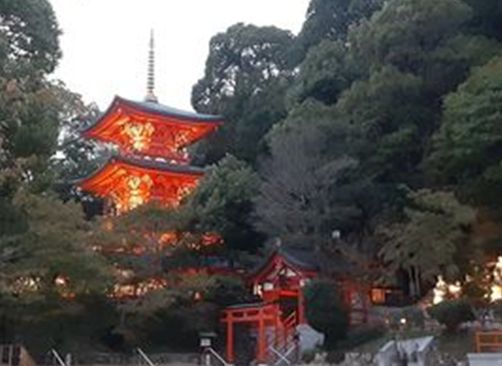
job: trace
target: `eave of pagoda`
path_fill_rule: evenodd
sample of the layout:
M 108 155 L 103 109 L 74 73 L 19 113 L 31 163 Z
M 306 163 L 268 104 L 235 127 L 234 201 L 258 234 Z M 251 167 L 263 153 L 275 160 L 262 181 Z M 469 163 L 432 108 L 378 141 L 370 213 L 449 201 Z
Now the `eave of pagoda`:
M 221 117 L 194 113 L 182 111 L 152 102 L 134 102 L 120 97 L 116 97 L 103 116 L 87 129 L 82 132 L 83 137 L 90 138 L 117 145 L 123 154 L 131 154 L 138 153 L 153 157 L 161 157 L 166 159 L 184 163 L 188 162 L 188 156 L 183 150 L 188 146 L 215 132 L 222 123 Z
M 114 205 L 118 213 L 126 212 L 150 201 L 154 201 L 169 207 L 176 207 L 185 196 L 195 189 L 200 179 L 205 174 L 202 169 L 186 166 L 168 164 L 150 160 L 119 157 L 113 157 L 102 167 L 92 175 L 77 182 L 77 186 L 82 190 L 108 200 Z

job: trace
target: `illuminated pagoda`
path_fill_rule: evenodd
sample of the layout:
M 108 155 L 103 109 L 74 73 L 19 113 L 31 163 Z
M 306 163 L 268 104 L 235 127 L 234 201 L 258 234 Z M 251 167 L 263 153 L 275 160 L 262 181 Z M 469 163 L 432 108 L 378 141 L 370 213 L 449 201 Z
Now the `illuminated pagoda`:
M 150 46 L 148 70 L 147 93 L 144 101 L 140 102 L 128 100 L 117 96 L 103 115 L 93 124 L 81 133 L 83 137 L 114 145 L 118 149 L 118 154 L 109 159 L 107 163 L 90 176 L 78 182 L 78 187 L 82 190 L 104 199 L 108 208 L 108 213 L 113 212 L 117 214 L 125 213 L 151 201 L 158 202 L 167 207 L 176 207 L 185 196 L 193 190 L 204 173 L 202 169 L 190 166 L 191 159 L 187 151 L 188 147 L 212 133 L 222 124 L 222 118 L 218 116 L 199 114 L 180 110 L 160 104 L 154 92 L 155 86 L 155 75 L 154 40 L 152 31 Z

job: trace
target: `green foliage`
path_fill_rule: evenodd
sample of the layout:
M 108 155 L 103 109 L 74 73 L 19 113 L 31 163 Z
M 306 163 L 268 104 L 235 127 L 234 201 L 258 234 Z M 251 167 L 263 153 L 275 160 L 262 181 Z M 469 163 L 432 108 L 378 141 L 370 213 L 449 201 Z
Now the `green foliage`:
M 328 352 L 326 356 L 326 362 L 331 365 L 332 364 L 334 365 L 339 364 L 345 361 L 345 356 L 346 358 L 345 352 L 336 349 Z
M 448 183 L 453 183 L 463 187 L 468 187 L 472 194 L 486 204 L 497 204 L 500 191 L 500 155 L 501 139 L 502 135 L 498 133 L 498 121 L 502 112 L 501 106 L 502 100 L 502 80 L 501 76 L 502 64 L 502 58 L 497 57 L 484 66 L 474 71 L 471 77 L 454 92 L 445 98 L 443 121 L 440 129 L 434 137 L 434 148 L 429 158 L 429 167 L 431 174 Z
M 0 235 L 0 297 L 1 307 L 5 312 L 1 318 L 0 328 L 4 329 L 4 342 L 11 342 L 22 335 L 24 344 L 34 352 L 44 352 L 53 347 L 68 351 L 94 343 L 98 343 L 112 325 L 114 309 L 107 301 L 105 294 L 111 285 L 111 269 L 100 255 L 91 250 L 92 244 L 87 236 L 92 224 L 85 221 L 81 207 L 74 203 L 63 203 L 56 198 L 48 195 L 33 194 L 21 189 L 14 195 L 12 210 L 18 216 L 14 219 L 22 222 L 21 228 L 5 232 Z M 65 279 L 64 285 L 58 284 L 59 279 Z
M 217 164 L 211 167 L 201 184 L 186 203 L 186 208 L 194 217 L 193 223 L 198 232 L 216 232 L 222 236 L 228 250 L 244 250 L 252 252 L 256 250 L 260 242 L 261 236 L 253 227 L 249 217 L 253 209 L 252 201 L 258 193 L 259 185 L 259 178 L 251 168 L 243 162 L 230 155 L 228 155 Z
M 475 318 L 471 305 L 464 300 L 449 300 L 436 305 L 428 309 L 429 314 L 440 323 L 446 327 L 446 331 L 450 333 L 454 333 L 462 323 L 475 320 Z
M 444 93 L 450 91 L 467 76 L 470 68 L 479 57 L 487 53 L 494 52 L 495 44 L 478 36 L 473 36 L 461 33 L 473 15 L 471 10 L 462 0 L 446 0 L 439 3 L 433 0 L 416 1 L 412 0 L 396 0 L 390 2 L 369 21 L 364 22 L 348 36 L 353 47 L 354 58 L 366 60 L 369 69 L 380 67 L 384 65 L 393 65 L 403 72 L 420 76 L 423 80 L 429 97 L 435 99 Z M 477 44 L 479 55 L 474 55 L 469 51 L 473 44 Z M 491 51 L 481 50 L 482 46 L 487 48 Z
M 357 154 L 364 167 L 366 174 L 378 176 L 382 179 L 400 181 L 410 178 L 421 160 L 423 144 L 422 138 L 429 128 L 431 117 L 423 102 L 422 85 L 421 79 L 410 74 L 405 74 L 392 67 L 386 67 L 371 75 L 369 80 L 356 82 L 341 96 L 337 104 L 340 117 L 353 126 L 351 139 L 358 149 Z
M 358 208 L 351 201 L 353 187 L 350 183 L 350 174 L 357 166 L 357 161 L 347 156 L 332 160 L 327 153 L 330 141 L 327 140 L 321 129 L 316 129 L 311 126 L 316 120 L 304 120 L 302 125 L 298 125 L 294 120 L 289 120 L 274 130 L 270 136 L 270 157 L 262 166 L 262 183 L 260 193 L 256 200 L 257 226 L 272 237 L 278 236 L 291 246 L 306 246 L 319 248 L 329 245 L 333 228 L 342 229 L 351 225 L 360 213 Z
M 231 277 L 214 277 L 212 283 L 205 296 L 205 300 L 222 307 L 253 302 L 254 298 L 250 295 L 248 287 L 239 279 Z
M 491 37 L 502 39 L 502 27 L 500 23 L 500 18 L 502 14 L 502 3 L 497 0 L 486 0 L 482 1 L 472 0 L 464 0 L 473 10 L 474 15 L 469 25 L 473 32 L 484 34 Z
M 343 350 L 350 350 L 383 337 L 386 333 L 386 328 L 382 326 L 374 325 L 363 325 L 350 330 L 347 335 L 347 339 L 339 343 L 339 348 Z
M 110 330 L 118 323 L 118 312 L 112 301 L 104 296 L 100 295 L 82 295 L 69 301 L 56 297 L 47 298 L 27 304 L 22 304 L 22 311 L 19 303 L 5 307 L 6 315 L 2 320 L 4 325 L 8 320 L 14 323 L 16 334 L 3 340 L 7 342 L 12 342 L 16 336 L 22 336 L 23 343 L 33 355 L 45 355 L 49 349 L 55 348 L 62 353 L 70 352 L 74 354 L 83 353 L 90 351 L 95 351 L 96 344 L 106 344 L 105 340 L 109 335 Z M 4 307 L 5 302 L 1 302 Z
M 198 349 L 198 342 L 199 332 L 208 331 L 214 332 L 218 329 L 221 311 L 226 306 L 249 302 L 255 300 L 249 297 L 249 291 L 239 279 L 219 276 L 182 276 L 177 279 L 177 286 L 149 293 L 141 300 L 127 304 L 121 308 L 124 314 L 125 322 L 119 325 L 115 331 L 123 337 L 127 346 L 147 344 L 151 347 L 167 347 L 173 351 L 193 351 Z M 198 301 L 194 301 L 195 292 L 201 296 Z
M 3 70 L 16 74 L 20 71 L 24 72 L 28 68 L 49 73 L 53 71 L 61 55 L 58 38 L 60 33 L 55 15 L 51 5 L 47 0 L 28 0 L 21 3 L 14 0 L 1 0 L 0 5 L 0 13 L 2 17 L 2 29 L 0 33 L 0 59 L 2 60 Z
M 192 97 L 192 104 L 197 111 L 224 114 L 226 122 L 223 128 L 206 144 L 202 144 L 198 151 L 210 163 L 216 162 L 227 153 L 232 153 L 238 158 L 244 158 L 252 162 L 256 157 L 260 140 L 272 125 L 285 116 L 284 97 L 292 72 L 288 57 L 290 47 L 293 37 L 292 33 L 273 27 L 258 27 L 251 25 L 238 24 L 229 28 L 225 33 L 221 33 L 213 37 L 210 44 L 210 54 L 207 60 L 205 75 L 193 88 Z
M 2 266 L 2 287 L 19 291 L 29 299 L 32 295 L 37 296 L 43 294 L 50 296 L 54 292 L 70 293 L 74 295 L 92 292 L 101 292 L 107 288 L 109 276 L 109 270 L 101 257 L 92 251 L 91 244 L 87 239 L 89 227 L 89 223 L 84 220 L 83 213 L 79 205 L 72 203 L 63 203 L 52 197 L 31 194 L 21 190 L 16 195 L 14 202 L 15 208 L 27 223 L 27 228 L 23 231 L 0 237 L 0 251 L 2 255 L 0 262 Z M 20 278 L 33 279 L 36 284 L 37 291 L 33 291 L 32 286 L 25 287 L 17 282 Z M 63 289 L 58 289 L 54 281 L 59 275 L 68 278 L 68 283 Z
M 300 71 L 289 93 L 293 101 L 301 102 L 308 98 L 313 98 L 326 104 L 332 104 L 336 102 L 340 93 L 350 86 L 352 82 L 356 77 L 358 71 L 352 61 L 348 59 L 347 55 L 350 50 L 340 41 L 335 42 L 327 41 L 323 41 L 317 46 L 311 48 L 300 67 Z
M 381 0 L 312 0 L 309 6 L 306 19 L 298 38 L 297 43 L 299 48 L 305 51 L 325 40 L 340 40 L 344 41 L 351 26 L 355 25 L 363 19 L 370 18 L 373 13 L 382 7 L 384 2 Z
M 380 252 L 381 259 L 388 265 L 391 274 L 400 269 L 405 269 L 410 275 L 416 296 L 421 294 L 420 279 L 427 281 L 434 281 L 436 276 L 445 273 L 453 277 L 460 274 L 460 267 L 466 263 L 462 258 L 467 258 L 471 256 L 475 249 L 469 241 L 467 230 L 474 221 L 475 213 L 472 208 L 461 204 L 451 192 L 433 192 L 427 189 L 408 193 L 409 205 L 404 209 L 402 221 L 383 225 L 379 230 L 382 242 L 382 248 Z
M 22 4 L 15 1 L 5 0 L 0 3 L 0 14 L 2 18 L 2 28 L 0 32 L 0 59 L 2 66 L 0 73 L 0 117 L 3 136 L 2 146 L 10 158 L 36 156 L 44 160 L 53 153 L 58 131 L 59 111 L 53 85 L 45 80 L 46 74 L 53 71 L 60 56 L 58 39 L 59 29 L 51 5 L 45 0 L 29 0 Z
M 470 19 L 471 13 L 470 8 L 460 0 L 446 0 L 439 3 L 433 0 L 416 1 L 412 0 L 395 0 L 390 2 L 370 20 L 362 23 L 349 37 L 350 41 L 356 49 L 356 53 L 365 58 L 371 66 L 389 64 L 394 65 L 404 72 L 423 74 L 430 59 L 431 53 L 441 47 L 446 40 L 456 35 L 460 26 Z
M 302 353 L 301 358 L 302 363 L 307 364 L 309 364 L 315 360 L 316 355 L 317 351 L 315 350 L 306 350 Z
M 313 328 L 325 335 L 324 347 L 328 350 L 332 350 L 336 347 L 337 343 L 345 338 L 347 334 L 349 323 L 348 315 L 346 309 L 342 306 L 341 300 L 333 282 L 320 280 L 311 283 L 306 287 L 304 291 L 306 302 L 306 316 L 309 323 Z

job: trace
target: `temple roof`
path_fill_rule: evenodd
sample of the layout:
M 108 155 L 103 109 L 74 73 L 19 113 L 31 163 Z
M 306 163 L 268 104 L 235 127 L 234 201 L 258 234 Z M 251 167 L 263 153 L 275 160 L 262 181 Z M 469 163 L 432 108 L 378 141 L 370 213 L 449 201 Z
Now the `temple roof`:
M 272 251 L 264 261 L 250 273 L 248 277 L 249 279 L 260 277 L 272 270 L 274 262 L 280 257 L 286 265 L 300 272 L 311 273 L 316 273 L 320 271 L 323 264 L 321 263 L 323 259 L 313 250 L 292 248 L 281 246 Z M 340 255 L 335 258 L 331 258 L 330 265 L 332 271 L 340 273 L 348 273 L 353 268 L 348 261 Z
M 120 155 L 116 155 L 109 158 L 105 163 L 92 173 L 75 181 L 74 183 L 79 186 L 83 187 L 86 183 L 96 179 L 101 175 L 104 174 L 106 169 L 114 165 L 121 165 L 135 169 L 146 171 L 157 174 L 162 173 L 166 173 L 174 175 L 200 177 L 204 175 L 204 169 L 187 165 L 180 165 L 172 164 L 156 160 L 135 158 L 133 157 L 125 157 Z
M 115 155 L 108 160 L 111 162 L 119 162 L 139 168 L 148 169 L 156 171 L 161 171 L 166 172 L 183 174 L 196 175 L 200 176 L 204 175 L 205 170 L 202 168 L 189 165 L 172 164 L 159 160 L 148 159 L 144 158 L 126 157 L 119 155 Z
M 84 134 L 89 131 L 92 130 L 103 122 L 117 108 L 124 107 L 140 111 L 144 113 L 166 118 L 173 118 L 180 121 L 178 122 L 193 123 L 214 123 L 218 125 L 222 124 L 223 120 L 222 116 L 195 113 L 195 112 L 186 111 L 167 106 L 156 102 L 147 101 L 139 102 L 130 100 L 116 95 L 109 108 L 93 123 L 80 132 Z
M 184 149 L 208 135 L 216 131 L 223 122 L 221 117 L 178 110 L 152 101 L 140 102 L 132 101 L 116 96 L 107 111 L 91 125 L 80 132 L 83 137 L 95 139 L 118 146 L 123 155 L 140 153 L 147 156 L 158 157 L 180 162 L 188 162 L 189 158 Z
M 183 110 L 171 107 L 155 102 L 147 102 L 149 101 L 139 102 L 133 101 L 116 96 L 115 100 L 118 100 L 122 103 L 127 104 L 148 113 L 157 114 L 164 116 L 179 118 L 188 122 L 215 122 L 219 124 L 223 121 L 222 117 L 217 115 L 201 114 L 193 112 Z
M 314 252 L 309 250 L 297 250 L 280 246 L 272 251 L 264 261 L 251 272 L 247 277 L 251 279 L 264 276 L 274 268 L 276 261 L 280 258 L 288 266 L 301 272 L 315 273 L 319 271 L 320 267 Z

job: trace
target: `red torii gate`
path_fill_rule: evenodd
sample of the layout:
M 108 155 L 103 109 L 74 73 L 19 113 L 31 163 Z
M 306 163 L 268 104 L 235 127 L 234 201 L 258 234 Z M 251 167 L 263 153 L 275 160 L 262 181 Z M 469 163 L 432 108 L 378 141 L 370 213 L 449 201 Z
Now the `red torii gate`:
M 227 341 L 226 354 L 226 359 L 228 363 L 233 364 L 235 360 L 234 345 L 234 325 L 240 323 L 246 323 L 256 326 L 258 330 L 257 343 L 257 363 L 266 363 L 268 346 L 266 336 L 266 326 L 273 326 L 275 330 L 275 338 L 277 343 L 281 338 L 281 330 L 287 331 L 284 324 L 281 319 L 281 312 L 278 304 L 257 303 L 259 304 L 248 304 L 232 306 L 224 310 L 221 321 L 226 324 Z M 284 340 L 287 338 L 288 334 L 282 334 Z

